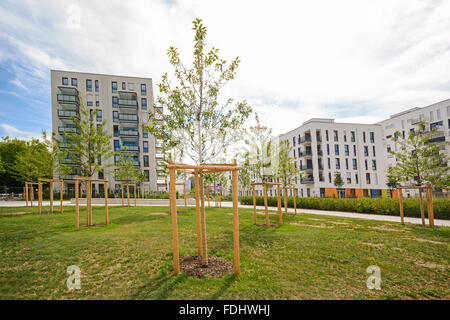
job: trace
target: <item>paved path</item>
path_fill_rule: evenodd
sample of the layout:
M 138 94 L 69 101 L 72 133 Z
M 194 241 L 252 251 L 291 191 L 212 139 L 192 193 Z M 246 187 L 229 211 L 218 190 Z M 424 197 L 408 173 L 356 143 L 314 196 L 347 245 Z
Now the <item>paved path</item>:
M 352 218 L 394 222 L 400 222 L 400 217 L 398 216 L 366 214 L 350 212 L 330 211 L 310 209 L 297 209 L 297 213 L 306 213 L 318 215 L 333 216 Z M 158 200 L 154 201 L 146 200 L 145 203 L 139 203 L 138 199 L 138 206 L 166 206 L 170 203 L 167 201 Z M 4 206 L 9 207 L 25 207 L 25 201 L 0 201 L 0 207 Z M 435 219 L 434 221 L 436 226 L 445 226 L 450 227 L 450 220 Z M 406 223 L 421 224 L 421 219 L 417 218 L 405 217 L 404 219 Z M 222 207 L 232 207 L 232 202 L 222 202 Z M 238 205 L 241 208 L 253 209 L 253 205 Z M 63 206 L 74 206 L 70 201 L 63 201 Z M 178 198 L 178 206 L 184 206 L 184 200 Z M 256 206 L 258 211 L 264 211 L 264 206 Z M 43 206 L 48 206 L 50 205 L 49 201 L 43 201 Z M 277 211 L 277 207 L 269 207 L 269 211 Z M 294 209 L 289 207 L 288 212 L 290 213 L 294 213 Z M 111 206 L 120 206 L 122 203 L 110 204 Z M 57 200 L 54 205 L 59 207 L 59 203 Z M 32 204 L 37 207 L 37 201 Z M 214 206 L 214 202 L 212 201 L 210 206 Z M 92 204 L 102 206 L 103 203 L 96 204 Z M 271 212 L 271 214 L 276 214 L 276 212 Z M 131 203 L 133 206 L 134 199 Z M 196 206 L 191 204 L 188 206 Z M 425 221 L 428 225 L 428 220 Z

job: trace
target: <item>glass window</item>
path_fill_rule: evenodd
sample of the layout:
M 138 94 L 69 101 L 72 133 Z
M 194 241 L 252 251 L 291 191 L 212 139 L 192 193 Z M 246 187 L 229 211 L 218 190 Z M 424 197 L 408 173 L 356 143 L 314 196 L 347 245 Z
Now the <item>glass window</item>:
M 118 151 L 120 148 L 120 144 L 119 140 L 114 140 L 114 151 Z
M 369 156 L 368 147 L 369 146 L 364 146 L 364 156 L 367 156 L 365 157 Z
M 143 158 L 143 162 L 144 162 L 143 166 L 145 167 L 149 167 L 149 157 L 148 155 L 144 155 Z
M 145 98 L 141 98 L 141 106 L 142 110 L 147 110 L 147 99 Z
M 143 152 L 148 153 L 148 143 L 149 142 L 145 141 L 143 143 Z
M 334 145 L 335 149 L 335 155 L 339 155 L 339 145 L 337 144 Z
M 349 145 L 344 145 L 345 155 L 348 156 L 349 156 Z
M 72 86 L 77 86 L 78 82 L 77 83 L 77 78 L 72 78 L 71 80 Z
M 357 159 L 352 159 L 352 163 L 354 171 L 355 170 L 357 170 Z
M 365 165 L 365 170 L 368 170 L 368 161 L 366 160 L 364 161 Z
M 91 92 L 92 90 L 92 80 L 88 79 L 86 81 L 86 91 L 87 91 Z
M 62 80 L 62 85 L 68 85 L 68 78 L 67 77 L 63 77 Z
M 102 120 L 102 110 L 97 110 L 97 121 L 101 122 Z
M 372 143 L 376 142 L 374 140 L 374 132 L 370 132 L 370 142 Z
M 327 149 L 326 147 L 327 151 L 327 155 L 330 155 L 330 148 L 328 143 L 327 145 Z
M 338 140 L 338 131 L 336 130 L 334 130 L 334 141 L 337 142 Z
M 149 170 L 144 170 L 145 179 L 148 183 L 149 179 Z
M 122 90 L 126 90 L 126 82 L 122 82 Z
M 375 157 L 376 156 L 375 147 L 374 145 L 372 149 L 373 149 L 373 157 Z
M 327 158 L 327 161 L 328 169 L 331 169 L 331 162 L 330 158 Z
M 98 92 L 99 92 L 99 81 L 97 80 L 95 80 L 95 91 Z
M 96 101 L 96 106 L 99 107 L 100 105 L 99 101 Z
M 337 158 L 335 160 L 336 165 L 336 169 L 340 169 L 340 160 L 341 159 Z
M 345 160 L 345 164 L 347 171 L 349 169 L 349 165 L 348 158 L 346 158 Z
M 118 97 L 113 96 L 112 99 L 112 105 L 114 108 L 118 108 Z
M 112 84 L 112 93 L 117 93 L 117 82 L 113 81 Z
M 351 142 L 355 142 L 355 132 L 353 131 L 351 131 Z
M 330 141 L 329 140 L 328 130 L 325 131 L 326 135 L 326 141 Z
M 366 184 L 370 184 L 371 182 L 370 177 L 370 173 L 366 173 Z
M 366 134 L 367 133 L 363 132 L 363 141 L 365 144 L 366 140 Z
M 113 122 L 118 122 L 119 120 L 119 118 L 118 111 L 113 111 Z
M 372 160 L 372 170 L 376 170 L 376 160 Z
M 143 138 L 148 138 L 148 132 L 144 127 L 143 130 Z
M 353 145 L 353 153 L 355 157 L 356 155 L 356 145 Z
M 146 88 L 146 84 L 141 84 L 141 95 L 146 95 L 147 91 Z

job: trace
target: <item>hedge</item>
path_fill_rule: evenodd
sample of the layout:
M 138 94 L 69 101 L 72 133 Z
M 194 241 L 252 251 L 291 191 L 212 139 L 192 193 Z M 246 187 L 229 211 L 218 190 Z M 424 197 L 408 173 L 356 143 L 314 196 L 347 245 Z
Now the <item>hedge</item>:
M 332 198 L 324 198 L 296 197 L 297 208 L 325 210 L 351 212 L 399 216 L 399 200 L 395 198 L 346 198 L 342 199 Z M 433 199 L 434 219 L 441 219 L 450 220 L 450 200 L 443 198 Z M 404 198 L 403 200 L 405 217 L 416 217 L 420 218 L 420 200 L 417 198 Z M 240 204 L 253 205 L 253 198 L 250 196 L 240 197 Z M 268 206 L 277 207 L 277 197 L 268 197 Z M 258 196 L 255 203 L 260 206 L 264 206 L 264 197 Z M 288 207 L 293 208 L 293 197 L 288 198 Z M 424 198 L 424 207 L 425 215 L 427 218 L 427 208 L 426 201 Z M 282 206 L 284 206 L 284 200 L 282 197 Z

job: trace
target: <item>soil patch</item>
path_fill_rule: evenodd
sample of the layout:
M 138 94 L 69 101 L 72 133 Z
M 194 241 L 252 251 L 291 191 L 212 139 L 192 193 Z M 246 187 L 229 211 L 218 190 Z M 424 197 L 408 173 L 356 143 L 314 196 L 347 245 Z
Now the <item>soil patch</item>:
M 26 214 L 29 212 L 7 212 L 3 215 L 21 215 Z
M 386 231 L 401 232 L 405 231 L 405 230 L 389 228 L 388 227 L 380 226 L 371 227 L 369 226 L 368 228 L 382 231 Z
M 421 242 L 427 242 L 435 244 L 445 244 L 447 243 L 436 241 L 426 239 L 418 238 L 407 238 L 405 239 L 412 240 L 413 240 Z
M 151 212 L 150 215 L 169 215 L 169 213 L 161 212 Z
M 319 225 L 309 224 L 293 223 L 291 223 L 292 225 L 306 227 L 320 228 L 325 229 L 329 229 L 333 228 L 332 226 L 328 226 L 323 224 Z
M 367 243 L 366 243 L 364 241 L 362 244 L 374 247 L 380 248 L 384 247 L 384 244 Z
M 274 224 L 269 224 L 269 228 L 278 228 L 281 226 Z M 262 227 L 267 227 L 266 224 L 255 224 L 255 226 Z
M 423 267 L 435 269 L 436 268 L 443 269 L 447 268 L 444 265 L 440 264 L 438 264 L 430 262 L 415 261 L 415 263 L 417 266 L 421 266 Z
M 202 278 L 207 275 L 219 278 L 226 274 L 233 273 L 233 263 L 224 259 L 219 257 L 209 256 L 208 259 L 208 266 L 204 268 L 201 264 L 202 260 L 201 256 L 193 255 L 188 255 L 181 258 L 180 263 L 180 269 L 187 274 L 198 278 Z

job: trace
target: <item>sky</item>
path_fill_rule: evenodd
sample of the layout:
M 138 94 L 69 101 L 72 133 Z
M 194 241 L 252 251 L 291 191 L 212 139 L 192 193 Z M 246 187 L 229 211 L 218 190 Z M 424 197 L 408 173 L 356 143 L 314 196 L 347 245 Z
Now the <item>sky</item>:
M 273 128 L 273 134 L 280 134 L 291 130 L 313 117 L 333 118 L 337 121 L 371 123 L 383 120 L 393 114 L 414 107 L 421 107 L 450 98 L 450 1 L 380 0 L 251 1 L 149 0 L 144 1 L 102 0 L 57 1 L 43 0 L 1 0 L 0 5 L 0 135 L 27 139 L 40 136 L 42 129 L 51 130 L 50 69 L 112 74 L 153 78 L 155 84 L 159 83 L 162 75 L 171 71 L 166 52 L 170 45 L 179 48 L 183 62 L 190 63 L 192 55 L 192 20 L 201 18 L 208 29 L 208 44 L 220 49 L 221 56 L 229 61 L 238 55 L 241 61 L 236 78 L 224 88 L 223 95 L 238 100 L 246 100 L 260 116 L 262 123 Z

